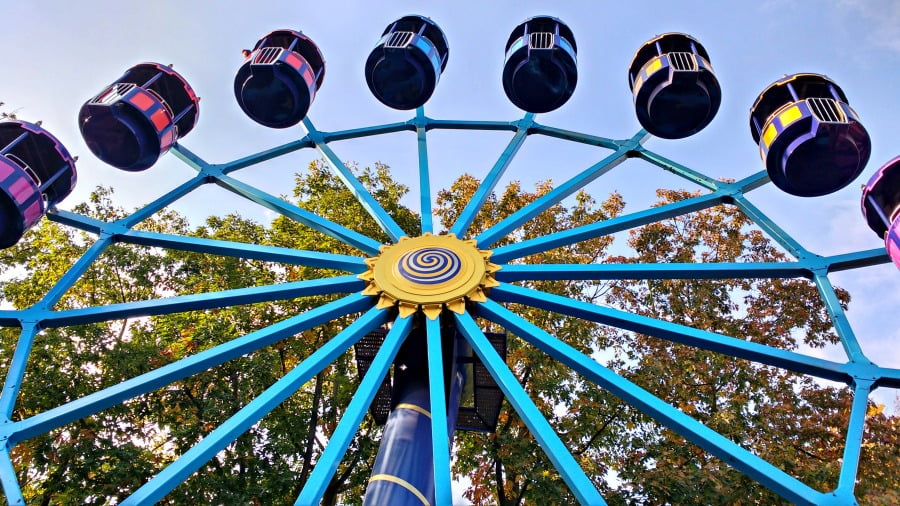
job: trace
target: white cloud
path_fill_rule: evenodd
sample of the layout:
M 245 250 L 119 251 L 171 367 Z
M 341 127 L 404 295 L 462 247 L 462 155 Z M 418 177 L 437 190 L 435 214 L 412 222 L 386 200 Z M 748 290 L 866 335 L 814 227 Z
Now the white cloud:
M 900 54 L 900 33 L 897 29 L 900 24 L 900 3 L 895 0 L 837 0 L 837 6 L 846 11 L 848 15 L 859 15 L 871 28 L 867 37 L 868 41 L 874 45 L 886 48 Z

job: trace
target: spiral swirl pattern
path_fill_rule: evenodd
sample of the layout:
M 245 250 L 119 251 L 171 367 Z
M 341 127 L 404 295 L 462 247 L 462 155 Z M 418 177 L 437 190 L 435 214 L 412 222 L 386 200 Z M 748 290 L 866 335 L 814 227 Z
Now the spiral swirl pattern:
M 427 247 L 407 252 L 399 260 L 398 269 L 401 276 L 410 282 L 430 285 L 442 283 L 452 279 L 461 271 L 461 258 L 453 251 L 449 249 L 436 247 Z

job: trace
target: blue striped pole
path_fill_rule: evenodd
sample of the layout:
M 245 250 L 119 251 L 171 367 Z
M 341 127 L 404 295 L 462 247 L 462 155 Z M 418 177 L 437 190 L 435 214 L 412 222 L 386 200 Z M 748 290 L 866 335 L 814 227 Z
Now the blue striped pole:
M 455 358 L 459 350 L 456 333 L 440 332 L 436 321 L 413 331 L 394 363 L 393 408 L 387 420 L 364 500 L 364 505 L 430 506 L 436 503 L 435 484 L 434 451 L 442 451 L 448 454 L 456 419 L 465 371 Z M 448 364 L 434 352 L 428 353 L 426 330 L 433 342 L 435 333 L 441 333 L 441 346 L 453 360 Z M 451 400 L 446 409 L 432 409 L 431 394 L 435 390 L 449 392 Z M 446 431 L 442 435 L 432 434 L 432 412 L 446 417 Z M 449 389 L 445 390 L 446 379 L 442 371 L 450 365 L 453 381 Z M 430 388 L 429 378 L 440 378 L 440 388 Z M 449 491 L 444 489 L 448 484 L 442 484 L 440 497 L 445 500 Z M 446 400 L 445 394 L 434 405 L 444 408 Z M 438 443 L 432 440 L 439 437 L 443 440 Z

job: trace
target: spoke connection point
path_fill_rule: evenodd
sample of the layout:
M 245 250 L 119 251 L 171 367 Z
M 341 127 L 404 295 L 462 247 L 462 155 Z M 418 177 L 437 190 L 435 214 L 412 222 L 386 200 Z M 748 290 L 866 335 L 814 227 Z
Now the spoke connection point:
M 499 285 L 493 276 L 501 267 L 490 262 L 491 250 L 478 250 L 475 240 L 460 240 L 454 234 L 438 235 L 427 233 L 416 238 L 402 237 L 398 243 L 381 247 L 379 256 L 366 259 L 367 271 L 357 276 L 368 283 L 362 294 L 379 297 L 378 308 L 398 307 L 400 317 L 406 317 L 420 311 L 431 320 L 437 319 L 444 309 L 463 314 L 467 301 L 484 302 L 490 288 Z

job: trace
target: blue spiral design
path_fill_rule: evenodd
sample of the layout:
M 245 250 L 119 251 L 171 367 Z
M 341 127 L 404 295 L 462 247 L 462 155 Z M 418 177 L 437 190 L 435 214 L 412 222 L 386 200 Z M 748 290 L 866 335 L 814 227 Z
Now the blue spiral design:
M 461 267 L 461 261 L 458 255 L 450 249 L 434 247 L 426 247 L 405 253 L 399 260 L 399 273 L 405 279 L 411 282 L 421 284 L 439 284 L 447 281 L 459 274 Z

